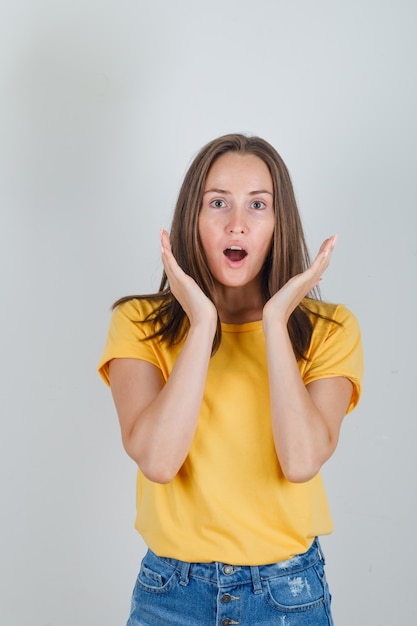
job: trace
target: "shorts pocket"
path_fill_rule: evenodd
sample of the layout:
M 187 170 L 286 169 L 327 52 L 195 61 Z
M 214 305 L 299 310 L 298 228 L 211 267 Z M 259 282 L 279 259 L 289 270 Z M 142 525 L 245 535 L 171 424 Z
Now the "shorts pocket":
M 269 579 L 265 581 L 266 593 L 266 600 L 271 607 L 279 611 L 286 612 L 295 612 L 310 611 L 324 606 L 326 601 L 325 594 L 325 588 L 322 576 L 318 570 L 322 564 L 319 562 L 315 565 L 307 568 L 290 574 Z
M 142 562 L 138 577 L 135 585 L 142 590 L 150 593 L 161 594 L 168 592 L 176 585 L 179 580 L 180 575 L 178 571 L 153 553 L 149 551 L 145 556 Z

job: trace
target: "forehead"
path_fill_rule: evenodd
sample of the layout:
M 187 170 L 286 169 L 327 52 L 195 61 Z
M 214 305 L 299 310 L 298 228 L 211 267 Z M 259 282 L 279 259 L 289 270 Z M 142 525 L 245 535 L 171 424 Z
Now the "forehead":
M 242 154 L 233 152 L 229 152 L 218 157 L 211 167 L 206 178 L 205 190 L 213 187 L 219 189 L 225 189 L 229 190 L 229 186 L 243 186 L 249 190 L 255 190 L 266 189 L 273 193 L 273 182 L 268 167 L 262 159 L 250 153 Z

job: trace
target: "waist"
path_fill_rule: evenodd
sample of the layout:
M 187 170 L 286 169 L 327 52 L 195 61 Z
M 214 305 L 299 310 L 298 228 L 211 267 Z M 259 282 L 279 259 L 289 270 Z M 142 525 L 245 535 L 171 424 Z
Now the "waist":
M 179 572 L 182 584 L 187 584 L 189 579 L 193 577 L 213 582 L 222 585 L 227 585 L 228 582 L 238 583 L 252 582 L 256 588 L 260 581 L 296 573 L 314 565 L 319 561 L 324 562 L 324 557 L 317 537 L 307 552 L 293 557 L 287 560 L 269 564 L 252 566 L 218 562 L 197 563 L 183 561 L 171 558 L 154 556 Z M 150 549 L 149 553 L 154 554 Z

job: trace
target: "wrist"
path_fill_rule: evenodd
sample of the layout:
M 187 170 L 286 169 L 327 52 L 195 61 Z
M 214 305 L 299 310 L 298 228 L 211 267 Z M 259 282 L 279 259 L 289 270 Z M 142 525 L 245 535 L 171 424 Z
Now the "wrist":
M 207 337 L 212 341 L 216 332 L 217 326 L 217 311 L 214 315 L 208 316 L 204 318 L 200 317 L 194 320 L 190 320 L 190 324 L 189 333 L 190 333 Z
M 269 300 L 264 307 L 263 312 L 263 316 L 262 318 L 264 331 L 268 330 L 272 328 L 277 328 L 281 327 L 287 329 L 288 318 L 282 312 L 274 310 L 274 308 L 270 304 Z

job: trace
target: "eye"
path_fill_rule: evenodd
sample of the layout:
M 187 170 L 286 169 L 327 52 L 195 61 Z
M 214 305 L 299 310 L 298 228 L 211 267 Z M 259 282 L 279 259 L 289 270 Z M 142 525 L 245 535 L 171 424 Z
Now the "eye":
M 254 201 L 253 203 L 252 201 L 251 207 L 257 210 L 263 209 L 267 206 L 266 205 L 264 202 L 260 201 Z
M 215 199 L 210 202 L 210 206 L 211 206 L 214 208 L 224 208 L 226 205 L 225 201 L 220 199 Z

